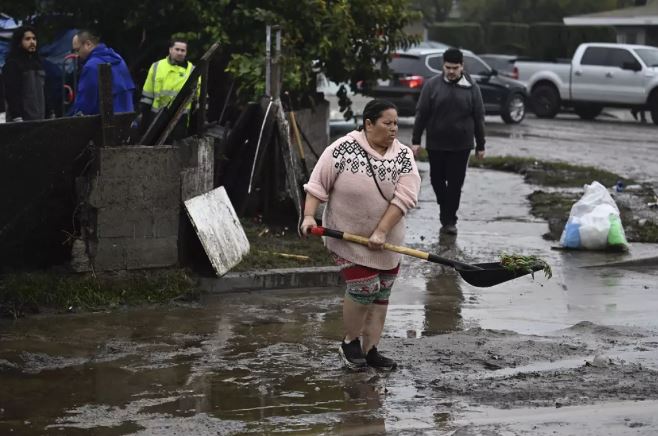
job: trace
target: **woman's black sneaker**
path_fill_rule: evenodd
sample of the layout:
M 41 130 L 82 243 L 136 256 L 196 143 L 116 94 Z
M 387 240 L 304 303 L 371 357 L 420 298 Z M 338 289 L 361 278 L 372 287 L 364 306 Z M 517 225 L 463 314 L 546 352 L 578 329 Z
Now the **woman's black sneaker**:
M 374 347 L 366 354 L 366 361 L 368 365 L 376 369 L 388 371 L 393 370 L 397 367 L 397 363 L 393 360 L 389 358 L 382 356 L 378 351 L 376 347 Z
M 353 370 L 365 368 L 367 366 L 366 359 L 364 355 L 361 347 L 360 340 L 357 338 L 352 341 L 348 343 L 344 343 L 344 339 L 339 347 L 339 353 L 346 367 Z

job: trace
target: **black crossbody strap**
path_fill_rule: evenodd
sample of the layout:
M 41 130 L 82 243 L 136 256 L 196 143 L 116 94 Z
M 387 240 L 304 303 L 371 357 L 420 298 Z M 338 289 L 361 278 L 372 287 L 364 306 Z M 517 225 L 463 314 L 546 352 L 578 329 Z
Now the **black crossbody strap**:
M 380 187 L 377 180 L 377 176 L 371 163 L 368 152 L 364 149 L 362 148 L 363 152 L 364 152 L 370 169 L 373 177 L 373 179 L 381 196 L 388 202 L 390 202 L 390 200 L 386 198 L 386 197 Z

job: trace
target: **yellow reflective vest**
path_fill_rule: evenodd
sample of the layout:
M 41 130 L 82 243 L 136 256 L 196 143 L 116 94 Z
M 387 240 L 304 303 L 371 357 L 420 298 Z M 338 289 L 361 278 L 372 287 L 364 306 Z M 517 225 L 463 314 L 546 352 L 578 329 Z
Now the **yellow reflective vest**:
M 171 64 L 168 57 L 152 64 L 143 87 L 141 102 L 151 106 L 152 112 L 157 112 L 171 103 L 181 89 L 195 67 L 188 61 L 186 67 Z M 191 103 L 185 108 L 188 112 L 191 108 Z

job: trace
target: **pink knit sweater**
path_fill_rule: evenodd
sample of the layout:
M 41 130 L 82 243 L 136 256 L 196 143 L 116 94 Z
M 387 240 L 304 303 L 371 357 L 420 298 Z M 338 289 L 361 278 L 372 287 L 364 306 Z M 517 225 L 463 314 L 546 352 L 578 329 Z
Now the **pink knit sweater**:
M 417 198 L 420 186 L 420 178 L 412 151 L 396 139 L 383 156 L 379 155 L 368 143 L 364 132 L 354 131 L 336 141 L 324 150 L 304 188 L 309 193 L 323 202 L 327 202 L 323 217 L 323 223 L 325 227 L 368 237 L 372 234 L 390 203 L 396 206 L 405 214 L 417 205 Z M 361 245 L 332 238 L 325 238 L 325 245 L 329 250 L 346 259 L 357 264 L 384 270 L 393 268 L 399 264 L 400 255 L 386 250 L 376 251 Z M 386 242 L 399 245 L 404 241 L 405 226 L 404 217 L 389 232 Z M 388 201 L 384 199 L 378 190 L 364 153 L 368 153 L 378 184 Z

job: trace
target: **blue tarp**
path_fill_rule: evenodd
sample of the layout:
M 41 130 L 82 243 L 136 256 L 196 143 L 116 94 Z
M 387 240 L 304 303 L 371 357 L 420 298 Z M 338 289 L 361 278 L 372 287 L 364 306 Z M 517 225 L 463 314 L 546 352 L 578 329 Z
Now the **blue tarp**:
M 15 29 L 20 26 L 21 22 L 17 21 L 5 14 L 0 13 L 0 68 L 4 65 L 6 56 L 7 56 L 9 48 L 9 40 L 14 30 Z
M 0 40 L 0 69 L 4 65 L 6 56 L 7 56 L 9 49 L 9 42 L 5 40 L 1 39 Z

